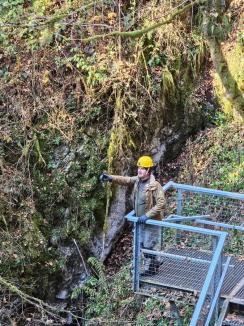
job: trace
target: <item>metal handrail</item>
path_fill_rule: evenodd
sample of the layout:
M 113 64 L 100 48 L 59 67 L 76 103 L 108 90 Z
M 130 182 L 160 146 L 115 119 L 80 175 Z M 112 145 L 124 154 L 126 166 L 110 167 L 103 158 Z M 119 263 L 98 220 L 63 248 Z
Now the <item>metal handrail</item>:
M 148 219 L 145 223 L 149 225 L 154 225 L 164 227 L 191 232 L 195 233 L 199 233 L 209 235 L 220 237 L 223 234 L 229 235 L 228 234 L 227 232 L 219 231 L 208 229 L 206 229 L 194 226 L 181 224 L 171 223 L 165 220 L 161 220 L 161 221 L 158 220 Z M 131 214 L 134 214 L 134 211 L 132 211 L 126 215 L 125 218 L 127 218 L 128 221 L 132 222 L 136 222 L 138 221 L 138 217 Z
M 227 232 L 226 232 L 208 229 L 198 227 L 187 225 L 181 224 L 171 223 L 165 220 L 160 220 L 148 219 L 145 223 L 149 225 L 153 225 L 157 226 L 166 227 L 177 229 L 190 232 L 204 234 L 213 236 L 217 236 L 219 237 L 223 234 L 229 235 L 228 234 Z M 127 218 L 127 220 L 133 222 L 137 222 L 139 218 L 134 215 L 134 211 L 132 211 L 126 215 L 125 218 Z
M 200 195 L 207 195 L 209 196 L 230 199 L 244 202 L 244 193 L 240 193 L 224 191 L 220 190 L 196 186 L 177 183 L 173 181 L 170 181 L 162 187 L 164 191 L 168 191 L 171 187 L 177 191 L 177 196 L 176 203 L 177 201 L 176 215 L 170 215 L 175 219 L 175 223 L 177 217 L 182 217 L 183 207 L 183 194 L 194 193 Z M 225 229 L 230 229 L 239 231 L 244 233 L 244 227 L 243 223 L 240 225 L 232 225 L 225 223 L 221 223 L 214 221 L 208 221 L 206 217 L 200 215 L 200 219 L 195 219 L 190 213 L 189 216 L 184 216 L 184 218 L 189 220 L 194 219 L 196 223 L 198 223 L 215 226 Z M 177 232 L 176 238 L 179 243 L 180 240 L 180 231 Z M 180 223 L 185 221 L 179 220 L 179 224 Z
M 196 223 L 210 225 L 219 227 L 227 229 L 236 230 L 243 232 L 244 232 L 244 228 L 243 226 L 233 225 L 229 225 L 231 224 L 217 222 L 204 220 L 200 219 L 196 219 L 195 221 Z
M 216 269 L 219 264 L 223 250 L 225 240 L 228 234 L 227 232 L 211 230 L 188 225 L 172 223 L 165 220 L 161 221 L 150 219 L 146 221 L 146 224 L 151 225 L 167 228 L 172 228 L 177 230 L 181 230 L 190 232 L 203 234 L 213 236 L 218 240 L 207 274 L 206 278 L 204 283 L 197 303 L 191 319 L 190 326 L 196 326 L 200 316 L 208 291 L 210 285 L 215 274 Z M 218 286 L 214 294 L 214 298 L 208 312 L 212 315 L 218 300 L 220 289 Z M 126 215 L 126 217 L 129 221 L 134 222 L 136 227 L 138 228 L 138 217 L 134 216 L 134 211 L 133 211 Z M 139 284 L 139 279 L 135 272 L 134 277 L 134 289 L 137 289 Z M 135 233 L 136 238 L 134 242 L 138 241 L 137 237 L 137 233 Z
M 166 191 L 171 188 L 177 189 L 190 192 L 203 193 L 204 193 L 217 196 L 225 197 L 235 199 L 244 200 L 244 194 L 233 192 L 224 191 L 220 190 L 207 188 L 203 187 L 188 185 L 176 183 L 172 181 L 170 181 L 167 183 L 162 187 L 164 191 Z
M 197 325 L 197 322 L 201 313 L 208 291 L 210 285 L 215 273 L 215 271 L 219 262 L 220 257 L 221 257 L 224 244 L 226 237 L 228 234 L 224 231 L 222 235 L 220 235 L 218 243 L 211 262 L 206 278 L 204 283 L 196 306 L 189 326 L 193 326 Z M 216 290 L 215 293 L 216 295 Z
M 173 215 L 169 215 L 166 219 L 163 219 L 170 222 L 182 222 L 193 221 L 196 223 L 202 224 L 215 226 L 220 227 L 226 229 L 237 230 L 243 232 L 244 232 L 244 226 L 232 225 L 225 223 L 211 221 L 207 220 L 210 218 L 210 215 L 197 215 L 189 216 L 177 215 L 171 214 Z
M 206 320 L 205 325 L 206 326 L 208 326 L 210 324 L 212 316 L 214 312 L 215 304 L 216 306 L 218 298 L 220 294 L 220 293 L 224 280 L 225 277 L 230 263 L 231 257 L 228 257 L 226 261 L 224 269 L 222 274 L 217 288 L 211 306 L 209 310 L 209 313 Z
M 214 319 L 218 318 L 219 298 L 221 289 L 230 260 L 230 258 L 227 259 L 224 265 L 225 266 L 222 274 L 221 275 L 222 261 L 222 256 L 225 240 L 228 234 L 227 232 L 214 230 L 181 224 L 188 221 L 194 221 L 195 223 L 211 225 L 220 227 L 224 229 L 228 229 L 237 230 L 243 232 L 244 228 L 243 224 L 239 226 L 212 221 L 210 215 L 196 215 L 184 216 L 181 214 L 182 210 L 182 202 L 183 198 L 182 194 L 188 192 L 237 200 L 244 201 L 244 194 L 225 191 L 177 183 L 170 181 L 162 187 L 164 191 L 174 188 L 177 192 L 177 210 L 176 214 L 169 215 L 164 220 L 160 221 L 150 219 L 146 221 L 146 224 L 153 225 L 164 228 L 172 228 L 177 230 L 176 241 L 180 236 L 179 231 L 185 231 L 204 234 L 212 237 L 215 242 L 215 246 L 211 262 L 210 260 L 206 278 L 203 285 L 189 326 L 196 326 L 202 311 L 204 304 L 210 289 L 211 283 L 214 279 L 214 284 L 213 291 L 211 293 L 211 302 L 206 319 L 205 326 L 208 326 L 214 314 Z M 129 221 L 134 222 L 135 227 L 134 240 L 134 262 L 135 270 L 133 278 L 134 284 L 134 290 L 138 291 L 140 284 L 139 266 L 140 262 L 140 252 L 142 251 L 140 247 L 140 225 L 136 223 L 138 219 L 135 215 L 134 210 L 125 216 Z M 167 256 L 175 256 L 171 254 L 159 252 L 155 252 L 152 254 Z M 202 262 L 207 263 L 207 261 L 202 260 Z M 149 252 L 148 250 L 142 249 L 145 251 Z

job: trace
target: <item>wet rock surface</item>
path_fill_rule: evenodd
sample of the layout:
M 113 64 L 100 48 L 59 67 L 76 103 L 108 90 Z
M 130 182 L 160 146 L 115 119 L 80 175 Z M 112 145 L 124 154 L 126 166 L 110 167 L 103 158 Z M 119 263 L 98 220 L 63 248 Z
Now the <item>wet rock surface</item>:
M 70 242 L 72 243 L 59 244 L 58 249 L 59 253 L 63 258 L 65 262 L 63 269 L 62 277 L 62 281 L 58 287 L 58 291 L 56 295 L 56 299 L 62 300 L 66 300 L 70 297 L 71 293 L 75 288 L 80 287 L 80 289 L 90 276 L 90 273 L 86 265 L 82 254 L 80 250 L 77 246 L 77 242 Z

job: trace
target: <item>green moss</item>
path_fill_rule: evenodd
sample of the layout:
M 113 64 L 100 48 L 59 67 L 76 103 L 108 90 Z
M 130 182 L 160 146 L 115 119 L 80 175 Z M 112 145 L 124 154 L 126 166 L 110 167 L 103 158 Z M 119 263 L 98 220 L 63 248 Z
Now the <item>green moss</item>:
M 230 51 L 226 51 L 226 53 L 223 53 L 224 63 L 222 62 L 223 68 L 219 67 L 219 72 L 215 73 L 214 78 L 214 87 L 216 95 L 224 113 L 225 113 L 228 119 L 234 119 L 240 122 L 244 120 L 244 101 L 243 97 L 244 83 L 244 72 L 243 51 L 243 47 L 237 43 L 234 48 Z

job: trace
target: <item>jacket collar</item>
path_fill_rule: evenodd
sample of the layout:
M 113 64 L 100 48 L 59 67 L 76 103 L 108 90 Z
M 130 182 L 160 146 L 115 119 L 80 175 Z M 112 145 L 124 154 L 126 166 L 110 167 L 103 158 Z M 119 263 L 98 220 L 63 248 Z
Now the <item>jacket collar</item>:
M 149 182 L 146 186 L 146 191 L 150 189 L 151 190 L 156 190 L 157 183 L 154 176 L 153 175 L 152 173 L 150 176 Z
M 150 176 L 150 177 L 149 185 L 150 189 L 154 190 L 152 189 L 156 188 L 157 184 L 157 180 L 156 182 L 154 175 L 152 173 Z

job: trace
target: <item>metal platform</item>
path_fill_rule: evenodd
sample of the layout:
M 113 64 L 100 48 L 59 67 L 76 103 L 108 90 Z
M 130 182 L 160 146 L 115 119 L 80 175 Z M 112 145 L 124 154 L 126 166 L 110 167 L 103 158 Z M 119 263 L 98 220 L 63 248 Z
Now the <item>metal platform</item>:
M 243 257 L 238 259 L 233 256 L 224 256 L 224 250 L 235 245 L 233 232 L 244 232 L 244 194 L 175 183 L 171 180 L 162 188 L 166 192 L 167 202 L 167 209 L 164 213 L 165 218 L 161 221 L 149 218 L 143 226 L 138 222 L 138 218 L 133 211 L 126 215 L 127 220 L 134 223 L 133 260 L 133 291 L 144 295 L 155 296 L 171 300 L 184 301 L 187 297 L 189 303 L 195 306 L 189 326 L 209 325 L 214 322 L 221 326 L 226 314 L 230 303 L 237 306 L 242 310 L 244 306 L 244 268 L 243 251 L 238 252 Z M 143 240 L 146 227 L 150 237 L 159 240 L 157 246 L 151 248 L 144 245 Z M 221 296 L 223 303 L 219 300 Z
M 212 257 L 212 255 L 207 252 L 198 250 L 186 249 L 177 249 L 174 248 L 167 250 L 166 256 L 164 256 L 157 274 L 149 277 L 142 277 L 139 281 L 147 285 L 152 284 L 158 286 L 194 292 L 200 292 L 203 286 Z M 238 259 L 232 256 L 227 273 L 221 291 L 221 297 L 225 298 L 229 297 L 234 288 L 244 279 L 244 260 Z M 234 303 L 244 305 L 244 284 L 240 289 L 229 301 Z M 227 258 L 228 257 L 224 255 L 223 262 L 223 266 Z M 175 258 L 174 255 L 182 258 Z M 194 261 L 189 259 L 194 258 Z

